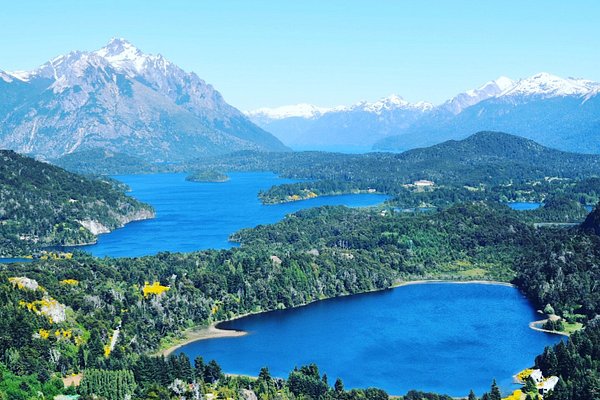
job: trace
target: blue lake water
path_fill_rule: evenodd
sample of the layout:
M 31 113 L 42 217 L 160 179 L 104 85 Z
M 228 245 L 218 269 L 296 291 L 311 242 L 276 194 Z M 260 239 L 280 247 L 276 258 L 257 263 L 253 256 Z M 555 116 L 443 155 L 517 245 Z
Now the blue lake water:
M 327 205 L 343 205 L 355 207 L 376 205 L 386 200 L 387 196 L 376 194 L 362 194 L 322 197 L 301 201 L 276 205 L 262 205 L 257 196 L 259 190 L 266 190 L 275 185 L 294 181 L 280 178 L 273 173 L 253 172 L 251 173 L 231 173 L 229 181 L 222 183 L 206 183 L 190 182 L 185 180 L 186 174 L 158 174 L 114 176 L 119 180 L 130 186 L 132 190 L 130 194 L 141 201 L 151 204 L 156 209 L 156 218 L 149 220 L 133 222 L 108 234 L 100 235 L 97 244 L 80 248 L 96 256 L 129 257 L 155 254 L 161 251 L 186 252 L 211 248 L 219 249 L 232 247 L 234 244 L 228 241 L 228 236 L 242 228 L 253 227 L 260 224 L 270 224 L 281 220 L 285 215 L 305 208 Z
M 403 394 L 412 388 L 465 397 L 472 388 L 480 395 L 489 388 L 494 377 L 506 395 L 518 387 L 512 383 L 512 376 L 521 370 L 532 365 L 534 359 L 545 347 L 561 340 L 559 336 L 535 331 L 528 327 L 529 322 L 541 318 L 517 289 L 501 285 L 430 283 L 406 286 L 390 290 L 316 302 L 304 307 L 255 315 L 221 324 L 221 328 L 248 331 L 247 336 L 196 341 L 183 347 L 176 353 L 186 352 L 192 359 L 199 354 L 206 360 L 216 359 L 227 373 L 257 375 L 261 367 L 268 366 L 273 376 L 284 377 L 295 367 L 315 362 L 328 375 L 330 383 L 340 376 L 347 388 L 380 387 L 392 394 Z
M 0 264 L 5 264 L 19 262 L 32 262 L 33 260 L 29 258 L 0 258 Z
M 534 210 L 542 206 L 542 203 L 532 202 L 508 202 L 507 205 L 514 210 L 520 211 L 529 210 Z M 589 205 L 584 205 L 584 207 L 588 212 L 592 212 L 593 206 Z
M 508 206 L 514 210 L 520 211 L 529 210 L 533 210 L 539 208 L 541 205 L 541 203 L 533 202 L 510 202 L 505 204 L 509 205 Z

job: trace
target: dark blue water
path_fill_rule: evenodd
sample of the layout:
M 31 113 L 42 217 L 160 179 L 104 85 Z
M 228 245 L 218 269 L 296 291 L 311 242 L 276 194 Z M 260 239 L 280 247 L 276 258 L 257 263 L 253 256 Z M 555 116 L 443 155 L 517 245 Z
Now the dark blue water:
M 514 210 L 520 211 L 527 210 L 533 210 L 539 208 L 542 204 L 543 203 L 531 202 L 510 202 L 505 204 L 509 205 L 508 206 Z M 592 212 L 593 206 L 589 205 L 584 205 L 584 207 L 588 212 Z
M 509 205 L 508 206 L 514 210 L 520 211 L 537 209 L 542 205 L 541 203 L 533 202 L 510 202 L 505 204 Z
M 184 352 L 192 358 L 200 354 L 205 360 L 216 359 L 228 373 L 257 375 L 261 367 L 268 366 L 274 376 L 285 377 L 296 366 L 315 362 L 332 382 L 339 376 L 348 388 L 375 386 L 394 394 L 404 394 L 411 388 L 466 397 L 471 387 L 478 394 L 489 389 L 492 379 L 496 379 L 506 395 L 517 387 L 512 384 L 512 375 L 531 365 L 536 355 L 542 352 L 545 346 L 558 342 L 561 337 L 531 330 L 528 323 L 540 318 L 516 288 L 496 285 L 433 283 L 406 286 L 386 291 L 321 301 L 299 308 L 256 315 L 225 323 L 219 327 L 250 332 L 247 336 L 198 341 L 182 347 L 177 353 Z
M 29 258 L 0 258 L 0 264 L 5 264 L 19 262 L 32 262 L 33 260 Z
M 388 196 L 373 194 L 365 194 L 322 197 L 301 201 L 277 205 L 262 206 L 257 196 L 259 190 L 266 190 L 275 185 L 294 181 L 282 179 L 271 173 L 231 173 L 229 181 L 222 183 L 202 183 L 185 181 L 186 174 L 160 174 L 115 176 L 132 188 L 131 196 L 150 204 L 156 209 L 156 219 L 134 222 L 105 235 L 100 235 L 97 244 L 80 248 L 98 256 L 129 257 L 155 254 L 161 251 L 186 252 L 211 248 L 219 249 L 232 247 L 234 244 L 228 241 L 228 236 L 242 228 L 253 227 L 260 224 L 270 224 L 281 220 L 285 215 L 305 208 L 326 205 L 343 205 L 354 207 L 375 205 L 383 202 Z

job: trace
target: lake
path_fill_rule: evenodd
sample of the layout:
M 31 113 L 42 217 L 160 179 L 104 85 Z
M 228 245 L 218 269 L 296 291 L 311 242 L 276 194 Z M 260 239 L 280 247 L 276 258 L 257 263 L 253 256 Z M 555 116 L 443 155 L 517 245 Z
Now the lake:
M 319 197 L 307 200 L 275 205 L 262 205 L 256 194 L 261 190 L 266 190 L 275 185 L 294 182 L 266 172 L 254 172 L 250 173 L 229 173 L 230 180 L 223 183 L 202 183 L 185 181 L 186 174 L 164 174 L 126 175 L 113 177 L 128 185 L 133 190 L 129 194 L 141 201 L 151 204 L 156 209 L 156 218 L 149 220 L 133 222 L 108 234 L 99 235 L 97 244 L 78 248 L 89 252 L 96 256 L 131 257 L 156 254 L 161 251 L 186 252 L 212 248 L 216 249 L 229 248 L 236 245 L 228 241 L 229 235 L 243 228 L 252 227 L 261 224 L 270 224 L 281 220 L 285 215 L 305 208 L 329 205 L 345 205 L 351 207 L 371 206 L 384 202 L 389 196 L 377 194 L 363 194 Z
M 31 262 L 34 260 L 30 258 L 0 258 L 0 264 L 6 264 L 18 262 L 22 263 L 25 262 Z
M 514 210 L 521 211 L 529 210 L 533 210 L 537 209 L 542 206 L 542 203 L 534 202 L 508 202 L 507 205 Z M 589 205 L 584 205 L 584 207 L 588 212 L 592 212 L 593 206 Z
M 510 202 L 506 203 L 511 209 L 519 211 L 532 210 L 534 210 L 538 208 L 542 205 L 541 203 L 533 202 Z
M 512 383 L 512 376 L 521 370 L 532 365 L 534 359 L 545 347 L 561 340 L 560 336 L 534 331 L 528 327 L 529 322 L 541 318 L 516 288 L 501 285 L 431 283 L 405 286 L 390 290 L 321 301 L 299 308 L 254 315 L 221 324 L 219 328 L 249 331 L 247 336 L 196 341 L 181 348 L 175 353 L 185 352 L 191 359 L 200 354 L 207 361 L 215 358 L 227 373 L 257 375 L 261 367 L 268 366 L 273 376 L 284 377 L 295 367 L 315 362 L 328 377 L 331 385 L 340 376 L 347 388 L 380 387 L 392 394 L 403 394 L 412 388 L 465 397 L 472 388 L 480 395 L 489 388 L 494 377 L 506 395 L 518 387 Z

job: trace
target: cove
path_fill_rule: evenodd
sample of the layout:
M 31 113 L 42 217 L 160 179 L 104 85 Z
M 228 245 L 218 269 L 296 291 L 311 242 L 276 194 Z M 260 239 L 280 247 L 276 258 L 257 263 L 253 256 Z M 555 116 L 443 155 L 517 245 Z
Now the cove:
M 313 199 L 275 205 L 262 205 L 256 194 L 261 190 L 266 190 L 272 186 L 295 181 L 279 178 L 276 174 L 265 172 L 252 172 L 248 173 L 229 173 L 230 180 L 223 183 L 202 183 L 185 181 L 187 174 L 158 174 L 113 176 L 118 180 L 128 185 L 131 189 L 130 195 L 153 206 L 156 211 L 156 219 L 134 222 L 107 234 L 100 235 L 96 244 L 79 248 L 96 256 L 131 257 L 155 254 L 162 251 L 179 252 L 188 252 L 210 248 L 217 249 L 230 248 L 236 244 L 228 241 L 228 236 L 242 228 L 253 227 L 260 224 L 270 224 L 281 220 L 285 215 L 305 208 L 329 205 L 345 205 L 351 207 L 371 206 L 384 202 L 389 196 L 377 194 L 362 194 L 318 197 Z
M 494 377 L 505 395 L 518 387 L 512 383 L 512 376 L 532 364 L 534 359 L 544 348 L 561 340 L 560 336 L 534 331 L 527 326 L 530 322 L 540 318 L 526 298 L 515 287 L 473 283 L 428 283 L 411 285 L 383 291 L 319 301 L 303 307 L 254 315 L 219 324 L 219 328 L 247 331 L 248 335 L 231 338 L 218 338 L 193 342 L 178 349 L 174 354 L 185 353 L 192 359 L 200 354 L 207 361 L 216 358 L 226 373 L 257 375 L 261 367 L 268 366 L 273 376 L 284 377 L 296 366 L 314 363 L 328 376 L 331 385 L 339 376 L 347 388 L 378 387 L 396 395 L 415 389 L 465 397 L 471 388 L 479 395 L 488 389 Z

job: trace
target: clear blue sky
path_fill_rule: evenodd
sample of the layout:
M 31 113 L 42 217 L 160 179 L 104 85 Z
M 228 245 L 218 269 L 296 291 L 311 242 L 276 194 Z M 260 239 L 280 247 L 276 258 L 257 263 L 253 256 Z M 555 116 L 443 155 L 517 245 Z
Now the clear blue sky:
M 426 100 L 438 103 L 455 94 L 501 75 L 517 78 L 544 71 L 563 76 L 583 77 L 600 81 L 600 1 L 511 0 L 493 1 L 440 0 L 436 1 L 364 0 L 290 0 L 268 1 L 246 0 L 185 1 L 121 0 L 19 0 L 0 3 L 0 70 L 32 69 L 57 55 L 73 50 L 93 50 L 101 47 L 112 37 L 125 37 L 145 52 L 160 53 L 186 70 L 195 72 L 218 89 L 232 105 L 242 109 L 307 102 L 325 106 L 353 103 L 363 99 L 371 101 L 395 92 L 410 101 Z

